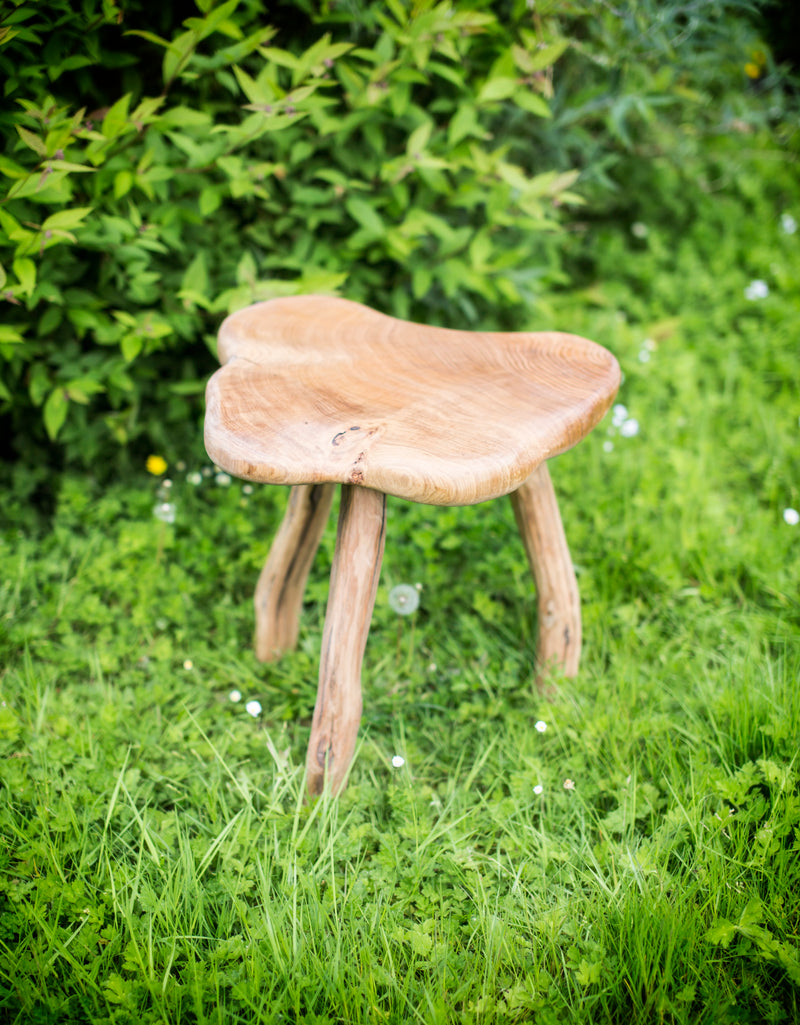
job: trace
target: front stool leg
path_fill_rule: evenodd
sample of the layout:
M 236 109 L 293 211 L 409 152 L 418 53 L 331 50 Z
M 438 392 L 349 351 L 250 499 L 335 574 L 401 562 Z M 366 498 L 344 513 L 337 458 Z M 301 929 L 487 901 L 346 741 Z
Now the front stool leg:
M 318 690 L 307 757 L 307 786 L 312 795 L 322 793 L 326 780 L 334 794 L 341 789 L 353 756 L 362 711 L 361 666 L 377 590 L 385 539 L 386 498 L 382 493 L 351 485 L 343 485 L 336 543 L 322 643 Z
M 527 554 L 536 585 L 538 602 L 537 687 L 544 690 L 548 668 L 556 665 L 568 678 L 577 674 L 580 657 L 581 637 L 581 620 L 579 591 L 556 499 L 547 465 L 543 462 L 511 497 L 516 520 Z
M 258 659 L 265 662 L 272 661 L 296 646 L 305 584 L 329 516 L 335 485 L 327 484 L 292 486 L 286 511 L 258 580 L 254 596 L 256 628 L 255 641 L 255 652 Z

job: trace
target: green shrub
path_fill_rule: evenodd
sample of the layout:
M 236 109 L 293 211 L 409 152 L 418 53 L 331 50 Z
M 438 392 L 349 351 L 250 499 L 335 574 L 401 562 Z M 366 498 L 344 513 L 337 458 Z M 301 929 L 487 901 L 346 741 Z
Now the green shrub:
M 45 5 L 23 2 L 3 18 L 2 58 L 17 111 L 6 123 L 0 222 L 0 285 L 7 309 L 0 332 L 0 397 L 23 454 L 46 433 L 71 461 L 97 462 L 109 452 L 108 438 L 169 448 L 175 431 L 195 426 L 203 380 L 213 365 L 214 337 L 221 315 L 248 303 L 287 293 L 337 290 L 402 316 L 495 325 L 512 322 L 532 302 L 534 283 L 548 268 L 541 236 L 557 227 L 558 206 L 577 199 L 568 189 L 576 177 L 510 159 L 509 144 L 493 130 L 510 106 L 523 111 L 527 123 L 550 115 L 540 80 L 567 45 L 562 38 L 544 42 L 518 17 L 507 22 L 472 5 L 445 3 L 414 8 L 398 2 L 366 8 L 360 30 L 369 46 L 335 38 L 297 11 L 292 35 L 263 25 L 260 3 L 198 1 L 200 12 L 163 37 L 149 30 L 142 9 L 86 0 L 78 14 L 67 0 Z M 82 95 L 100 101 L 87 69 L 109 83 L 106 104 L 90 113 Z M 163 58 L 155 81 L 153 53 Z
M 308 291 L 336 291 L 402 317 L 455 326 L 513 329 L 533 326 L 547 295 L 581 269 L 584 216 L 636 217 L 630 195 L 652 192 L 654 160 L 675 157 L 687 177 L 703 171 L 697 139 L 732 126 L 779 132 L 796 148 L 779 70 L 760 49 L 757 82 L 744 71 L 759 43 L 746 0 L 701 4 L 632 0 L 619 6 L 587 0 L 564 5 L 515 1 L 490 6 L 442 0 L 271 5 L 269 26 L 260 0 L 198 0 L 194 17 L 180 0 L 151 5 L 142 0 L 18 1 L 0 16 L 0 60 L 10 112 L 0 116 L 0 297 L 6 305 L 0 331 L 0 414 L 14 438 L 13 454 L 41 463 L 45 454 L 106 469 L 122 447 L 173 452 L 198 436 L 204 380 L 213 368 L 217 325 L 226 312 L 262 298 Z M 577 223 L 570 212 L 580 200 L 573 188 L 592 201 Z M 672 199 L 683 199 L 679 174 Z

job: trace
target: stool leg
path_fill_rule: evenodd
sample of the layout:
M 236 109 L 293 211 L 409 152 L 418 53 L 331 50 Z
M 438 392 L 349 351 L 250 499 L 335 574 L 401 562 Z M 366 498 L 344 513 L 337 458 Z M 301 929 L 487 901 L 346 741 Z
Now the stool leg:
M 581 641 L 581 621 L 579 592 L 558 506 L 546 463 L 542 463 L 517 491 L 511 494 L 515 516 L 536 584 L 538 601 L 537 686 L 544 690 L 548 668 L 555 664 L 567 677 L 576 675 L 579 665 Z
M 307 758 L 307 783 L 311 795 L 322 793 L 326 779 L 334 793 L 341 789 L 353 756 L 362 710 L 361 683 L 361 666 L 377 590 L 385 538 L 386 497 L 382 493 L 350 485 L 342 485 L 338 530 L 322 644 L 318 691 Z
M 256 628 L 255 649 L 257 658 L 265 662 L 272 661 L 296 646 L 305 584 L 328 518 L 335 488 L 334 484 L 293 486 L 285 514 L 257 583 L 254 599 Z

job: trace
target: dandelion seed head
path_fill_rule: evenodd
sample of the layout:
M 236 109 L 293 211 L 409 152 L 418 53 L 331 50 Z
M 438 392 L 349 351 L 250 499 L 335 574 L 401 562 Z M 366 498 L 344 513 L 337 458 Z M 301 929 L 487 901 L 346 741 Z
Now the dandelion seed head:
M 409 615 L 416 611 L 419 605 L 419 592 L 414 586 L 406 584 L 400 584 L 391 589 L 388 597 L 391 608 L 397 613 L 401 615 Z
M 174 503 L 166 502 L 160 502 L 153 507 L 153 515 L 161 521 L 169 524 L 174 523 L 176 516 L 176 507 Z

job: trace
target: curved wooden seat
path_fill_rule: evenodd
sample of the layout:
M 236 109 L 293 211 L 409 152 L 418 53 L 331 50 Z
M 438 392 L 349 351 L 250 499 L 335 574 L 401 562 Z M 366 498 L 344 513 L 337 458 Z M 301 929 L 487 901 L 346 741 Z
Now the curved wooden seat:
M 342 787 L 354 752 L 361 711 L 361 665 L 378 583 L 385 536 L 386 494 L 421 502 L 444 505 L 470 504 L 509 493 L 536 583 L 538 604 L 537 683 L 541 686 L 553 665 L 569 676 L 577 672 L 580 649 L 580 615 L 578 589 L 546 461 L 577 443 L 602 418 L 615 396 L 620 377 L 618 363 L 606 349 L 576 336 L 554 332 L 506 333 L 468 332 L 410 324 L 336 297 L 302 296 L 255 304 L 228 317 L 219 331 L 219 356 L 223 365 L 207 383 L 206 451 L 219 466 L 246 480 L 293 485 L 287 510 L 256 587 L 256 653 L 263 661 L 275 658 L 296 644 L 305 583 L 328 516 L 336 483 L 342 485 L 339 524 L 323 638 L 318 691 L 307 761 L 307 781 L 311 793 Z
M 315 295 L 262 302 L 233 314 L 221 325 L 218 356 L 225 365 L 210 381 L 207 394 L 206 445 L 210 458 L 233 474 L 251 480 L 280 484 L 353 483 L 418 502 L 447 505 L 473 504 L 515 490 L 540 463 L 574 445 L 602 418 L 619 386 L 619 368 L 612 354 L 588 340 L 561 333 L 481 333 L 426 327 L 401 321 L 343 299 Z

